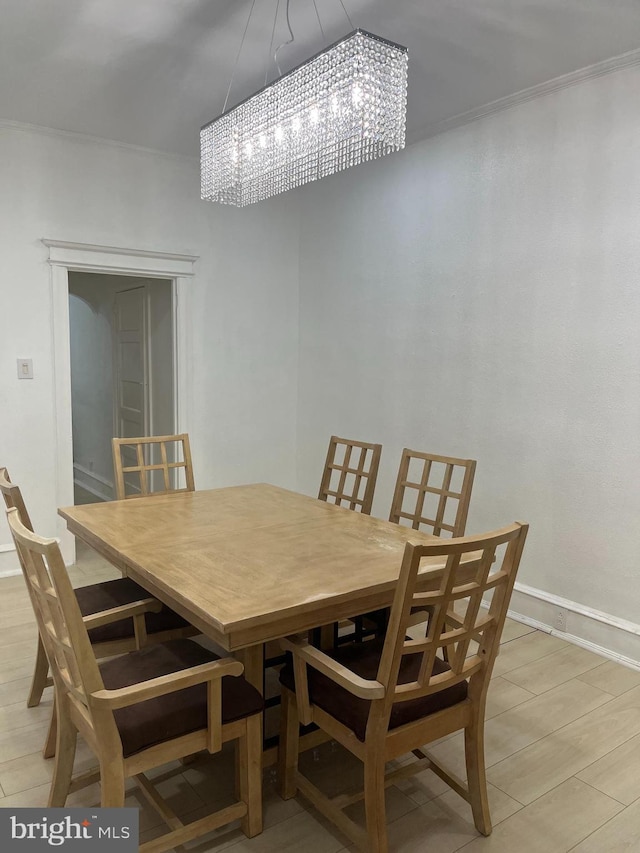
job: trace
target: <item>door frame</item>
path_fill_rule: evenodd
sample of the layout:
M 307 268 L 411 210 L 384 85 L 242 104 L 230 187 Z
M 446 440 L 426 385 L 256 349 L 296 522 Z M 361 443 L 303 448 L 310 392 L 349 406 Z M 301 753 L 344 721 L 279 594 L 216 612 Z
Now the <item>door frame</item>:
M 195 276 L 193 266 L 199 256 L 161 252 L 154 252 L 124 247 L 113 247 L 47 239 L 41 241 L 47 248 L 50 271 L 53 343 L 53 364 L 54 418 L 56 426 L 55 480 L 57 506 L 69 506 L 73 504 L 73 455 L 71 393 L 71 377 L 68 272 L 75 271 L 106 273 L 118 275 L 169 279 L 172 283 L 174 363 L 173 367 L 175 428 L 177 432 L 187 432 L 191 398 L 189 365 L 191 361 L 190 313 L 189 309 L 190 291 L 189 282 Z M 75 561 L 75 537 L 68 532 L 62 519 L 58 517 L 57 532 L 65 562 L 69 565 Z

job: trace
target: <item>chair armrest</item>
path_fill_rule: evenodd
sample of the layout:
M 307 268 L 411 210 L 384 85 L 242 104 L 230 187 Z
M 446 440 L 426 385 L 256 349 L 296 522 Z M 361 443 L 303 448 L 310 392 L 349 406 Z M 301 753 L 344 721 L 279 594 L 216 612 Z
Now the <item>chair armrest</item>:
M 242 663 L 232 658 L 223 658 L 172 673 L 122 688 L 111 690 L 105 689 L 94 692 L 89 697 L 89 703 L 93 706 L 101 708 L 107 707 L 113 710 L 124 707 L 199 684 L 207 682 L 219 681 L 225 676 L 238 676 L 242 674 L 244 668 Z
M 283 648 L 289 651 L 351 693 L 355 696 L 369 700 L 384 698 L 385 694 L 385 688 L 383 684 L 377 681 L 362 678 L 315 647 L 310 645 L 307 639 L 301 636 L 291 636 L 280 641 Z
M 162 602 L 155 598 L 151 597 L 95 613 L 83 616 L 83 621 L 87 630 L 99 627 L 103 625 L 109 624 L 149 612 L 159 612 L 162 608 Z

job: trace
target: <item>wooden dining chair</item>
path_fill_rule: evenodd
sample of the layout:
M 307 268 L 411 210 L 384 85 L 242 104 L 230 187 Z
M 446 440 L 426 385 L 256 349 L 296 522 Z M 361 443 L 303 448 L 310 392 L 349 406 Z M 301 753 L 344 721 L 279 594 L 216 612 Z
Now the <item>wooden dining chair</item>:
M 382 445 L 331 436 L 318 495 L 319 500 L 327 501 L 369 515 L 371 512 L 382 449 Z M 316 641 L 324 647 L 339 642 L 339 624 L 335 623 L 324 627 L 316 632 Z M 356 623 L 356 634 L 361 628 L 360 624 Z
M 406 524 L 417 530 L 423 530 L 437 536 L 448 536 L 459 537 L 464 536 L 476 465 L 475 460 L 457 458 L 426 453 L 404 448 L 402 453 L 391 506 L 389 521 L 400 524 Z M 355 629 L 352 638 L 359 642 L 368 636 L 383 633 L 389 616 L 389 608 L 354 617 Z M 350 634 L 340 640 L 350 640 Z
M 123 438 L 112 438 L 112 445 L 114 466 L 116 499 L 120 500 L 143 497 L 153 494 L 164 494 L 195 490 L 192 461 L 188 434 Z M 184 484 L 179 479 L 182 471 Z
M 369 515 L 371 511 L 382 448 L 382 444 L 374 444 L 332 436 L 331 435 L 317 499 Z M 272 667 L 279 666 L 286 660 L 276 642 L 266 645 L 264 667 L 265 673 Z M 315 631 L 316 642 L 323 646 L 335 644 L 338 638 L 338 623 L 333 623 Z M 279 693 L 267 698 L 268 707 L 281 703 Z
M 283 707 L 279 759 L 279 782 L 282 795 L 286 800 L 299 791 L 361 849 L 373 853 L 385 853 L 388 849 L 385 813 L 385 785 L 419 770 L 431 769 L 470 804 L 476 829 L 485 836 L 491 832 L 484 759 L 484 721 L 487 690 L 527 532 L 527 525 L 518 523 L 485 535 L 406 545 L 385 638 L 334 649 L 330 655 L 310 645 L 304 637 L 291 637 L 281 642 L 294 661 L 282 670 Z M 364 763 L 364 793 L 329 799 L 298 771 L 299 724 L 315 724 Z M 422 749 L 423 745 L 462 729 L 465 736 L 466 785 Z M 426 607 L 431 613 L 422 636 L 406 637 L 414 612 Z M 364 798 L 366 829 L 362 829 L 344 814 L 343 808 Z M 385 763 L 412 752 L 419 760 L 385 776 Z M 443 568 L 419 575 L 423 558 L 438 558 Z M 437 654 L 447 648 L 447 662 Z
M 130 578 L 118 578 L 76 588 L 75 593 L 96 657 L 103 658 L 134 650 L 147 645 L 196 634 L 197 630 L 175 612 L 164 606 Z M 49 665 L 40 632 L 38 636 L 35 667 L 27 702 L 28 707 L 38 706 L 44 689 L 52 684 L 49 674 Z M 34 530 L 19 486 L 11 482 L 8 470 L 0 466 L 0 487 L 7 509 L 15 508 L 21 521 L 28 530 Z M 55 746 L 55 714 L 43 752 L 46 757 L 52 757 Z M 22 571 L 26 578 L 26 568 L 19 558 Z
M 348 508 L 369 515 L 371 511 L 382 448 L 381 444 L 373 444 L 332 436 L 330 440 L 319 492 L 317 499 L 334 503 L 339 506 L 348 505 Z
M 170 828 L 169 833 L 139 846 L 144 853 L 162 853 L 238 819 L 244 834 L 251 838 L 261 831 L 262 696 L 242 677 L 243 665 L 233 658 L 221 659 L 190 639 L 180 639 L 149 647 L 98 663 L 56 540 L 40 538 L 21 523 L 16 507 L 7 511 L 11 532 L 23 563 L 45 648 L 52 667 L 58 710 L 56 757 L 48 807 L 64 807 L 69 792 L 97 780 L 95 772 L 71 779 L 78 733 L 98 758 L 102 807 L 123 807 L 126 779 L 133 776 Z M 152 785 L 146 773 L 156 767 L 204 750 L 215 753 L 228 741 L 236 741 L 238 803 L 184 825 Z
M 437 536 L 459 537 L 464 535 L 475 472 L 476 461 L 425 453 L 404 448 L 402 454 L 389 517 L 389 521 L 401 524 L 408 522 L 413 529 L 427 530 Z

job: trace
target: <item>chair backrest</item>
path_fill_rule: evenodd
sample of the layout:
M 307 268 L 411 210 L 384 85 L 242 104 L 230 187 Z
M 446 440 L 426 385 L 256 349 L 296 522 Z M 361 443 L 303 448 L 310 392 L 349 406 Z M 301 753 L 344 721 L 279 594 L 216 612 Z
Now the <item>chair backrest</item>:
M 389 519 L 395 523 L 411 522 L 412 529 L 423 529 L 427 526 L 437 537 L 447 533 L 454 537 L 464 536 L 476 465 L 476 461 L 423 453 L 405 448 L 402 453 Z
M 0 467 L 0 491 L 2 492 L 7 510 L 15 509 L 18 514 L 18 518 L 28 531 L 33 531 L 33 527 L 20 490 L 19 486 L 11 482 L 8 470 L 4 467 Z M 34 612 L 36 608 L 23 559 L 21 550 L 16 548 L 20 567 L 26 582 L 28 591 Z M 40 629 L 37 611 L 36 613 L 36 620 Z
M 0 491 L 2 492 L 7 510 L 15 507 L 18 511 L 20 519 L 27 528 L 32 531 L 33 527 L 19 487 L 11 482 L 8 470 L 4 467 L 0 467 Z
M 528 528 L 527 524 L 515 523 L 506 528 L 479 536 L 443 540 L 425 545 L 407 543 L 391 612 L 377 678 L 387 689 L 385 698 L 372 703 L 368 725 L 386 725 L 393 703 L 419 698 L 448 688 L 464 680 L 469 680 L 469 696 L 478 699 L 486 694 Z M 444 568 L 434 571 L 440 587 L 432 591 L 420 591 L 420 567 L 424 558 L 440 558 Z M 422 655 L 415 680 L 408 683 L 397 683 L 402 655 Z M 407 639 L 407 631 L 417 612 L 426 610 L 423 637 Z M 435 667 L 439 649 L 445 649 L 448 668 Z M 433 570 L 429 574 L 432 586 Z
M 348 504 L 349 509 L 356 510 L 368 515 L 371 511 L 382 446 L 378 444 L 371 444 L 332 436 L 330 440 L 319 492 L 318 499 L 339 505 Z
M 126 438 L 113 438 L 112 443 L 115 479 L 116 499 L 120 500 L 146 496 L 152 494 L 163 494 L 195 490 L 189 439 L 187 434 Z M 184 472 L 184 486 L 179 485 L 175 478 L 179 475 L 180 471 Z M 161 486 L 155 481 L 161 478 Z
M 42 640 L 50 665 L 59 701 L 63 696 L 80 708 L 81 715 L 89 727 L 94 729 L 91 710 L 87 698 L 90 693 L 104 688 L 104 686 L 75 595 L 56 539 L 41 538 L 21 523 L 17 508 L 8 509 L 7 517 L 24 571 Z M 118 743 L 115 724 L 112 719 L 113 733 Z

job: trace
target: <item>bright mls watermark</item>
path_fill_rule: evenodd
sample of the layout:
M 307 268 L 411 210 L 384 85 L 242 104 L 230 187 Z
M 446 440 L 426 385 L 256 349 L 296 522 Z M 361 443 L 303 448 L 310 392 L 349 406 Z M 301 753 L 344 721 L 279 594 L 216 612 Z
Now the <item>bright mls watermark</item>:
M 138 810 L 134 808 L 97 808 L 91 809 L 67 808 L 5 808 L 0 810 L 0 850 L 15 853 L 38 853 L 42 851 L 60 850 L 84 853 L 96 851 L 100 853 L 138 853 Z

